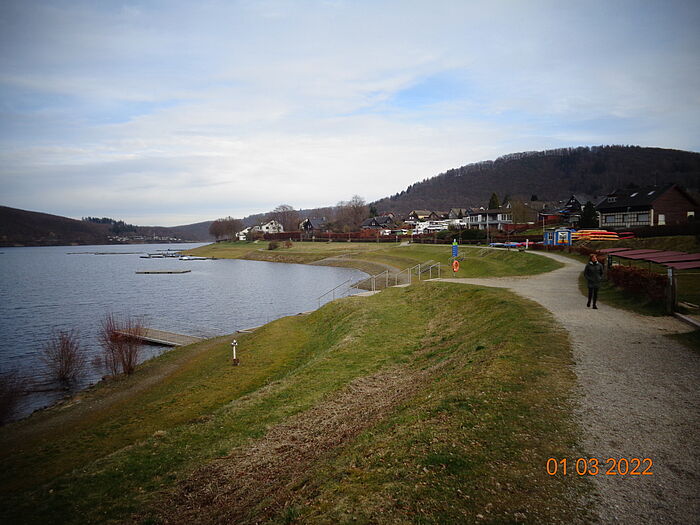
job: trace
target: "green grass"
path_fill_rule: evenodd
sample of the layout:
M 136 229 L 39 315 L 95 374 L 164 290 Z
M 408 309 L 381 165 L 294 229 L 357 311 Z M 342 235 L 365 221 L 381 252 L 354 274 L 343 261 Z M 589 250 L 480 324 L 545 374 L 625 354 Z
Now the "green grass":
M 440 283 L 423 283 L 407 288 L 393 288 L 368 298 L 349 298 L 331 303 L 311 314 L 280 319 L 240 339 L 241 367 L 229 366 L 229 340 L 223 337 L 176 350 L 141 367 L 134 377 L 95 388 L 78 403 L 48 411 L 0 430 L 2 460 L 0 518 L 5 523 L 84 523 L 128 520 L 137 512 L 141 520 L 158 519 L 158 501 L 201 466 L 240 450 L 265 436 L 269 429 L 320 404 L 358 378 L 389 369 L 428 375 L 413 394 L 368 430 L 342 443 L 294 480 L 290 498 L 269 507 L 269 501 L 247 509 L 246 521 L 255 522 L 264 517 L 277 522 L 346 522 L 355 516 L 358 522 L 473 522 L 480 513 L 493 522 L 515 522 L 517 512 L 531 522 L 568 521 L 574 517 L 579 491 L 588 489 L 584 479 L 550 477 L 544 472 L 547 458 L 576 456 L 576 433 L 569 401 L 574 380 L 567 335 L 554 329 L 551 316 L 541 308 L 506 291 Z M 133 385 L 153 380 L 138 391 Z
M 413 244 L 406 246 L 380 244 L 376 243 L 318 242 L 294 243 L 291 248 L 281 248 L 271 251 L 266 249 L 267 243 L 234 242 L 213 244 L 192 250 L 191 253 L 203 256 L 226 258 L 241 258 L 279 262 L 313 263 L 326 258 L 343 256 L 343 260 L 334 260 L 333 265 L 351 266 L 372 273 L 379 273 L 384 268 L 378 265 L 389 265 L 400 270 L 431 260 L 447 265 L 451 265 L 451 245 Z M 558 262 L 526 252 L 499 250 L 460 246 L 460 268 L 455 277 L 476 277 L 530 275 L 547 272 L 562 267 Z M 453 276 L 453 272 L 448 269 L 443 275 Z

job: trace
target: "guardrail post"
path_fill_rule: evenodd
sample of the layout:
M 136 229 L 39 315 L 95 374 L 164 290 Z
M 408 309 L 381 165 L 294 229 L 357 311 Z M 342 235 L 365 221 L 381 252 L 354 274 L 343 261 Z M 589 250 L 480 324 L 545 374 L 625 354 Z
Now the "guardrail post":
M 668 313 L 672 313 L 676 310 L 677 302 L 677 287 L 676 276 L 673 268 L 668 268 L 667 274 L 668 276 L 668 280 L 666 288 L 666 308 Z

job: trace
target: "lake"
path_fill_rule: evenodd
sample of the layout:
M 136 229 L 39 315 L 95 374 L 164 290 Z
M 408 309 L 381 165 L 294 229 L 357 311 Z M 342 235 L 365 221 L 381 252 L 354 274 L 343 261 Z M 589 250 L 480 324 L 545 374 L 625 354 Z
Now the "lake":
M 97 340 L 101 321 L 107 313 L 141 318 L 147 327 L 202 337 L 230 334 L 240 329 L 254 327 L 284 316 L 317 309 L 319 296 L 349 279 L 358 280 L 367 275 L 354 269 L 240 260 L 179 260 L 175 258 L 142 259 L 143 254 L 167 250 L 191 249 L 201 244 L 160 245 L 130 245 L 2 248 L 0 256 L 0 372 L 14 371 L 30 384 L 27 394 L 22 396 L 16 416 L 22 417 L 37 409 L 54 403 L 65 396 L 65 392 L 52 381 L 40 357 L 42 347 L 56 330 L 77 330 L 83 347 L 91 358 L 102 351 Z M 88 367 L 90 371 L 79 386 L 85 387 L 98 381 L 105 372 Z M 191 270 L 181 274 L 136 274 L 148 270 Z M 147 346 L 145 355 L 151 357 L 163 351 L 162 347 Z

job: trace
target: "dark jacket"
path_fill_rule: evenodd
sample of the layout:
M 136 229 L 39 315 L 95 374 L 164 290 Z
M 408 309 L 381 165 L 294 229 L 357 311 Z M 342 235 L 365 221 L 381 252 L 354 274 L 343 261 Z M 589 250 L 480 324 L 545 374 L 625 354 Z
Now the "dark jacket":
M 601 282 L 603 278 L 603 265 L 599 262 L 592 263 L 594 262 L 589 261 L 585 266 L 584 275 L 586 279 L 589 288 L 599 288 Z

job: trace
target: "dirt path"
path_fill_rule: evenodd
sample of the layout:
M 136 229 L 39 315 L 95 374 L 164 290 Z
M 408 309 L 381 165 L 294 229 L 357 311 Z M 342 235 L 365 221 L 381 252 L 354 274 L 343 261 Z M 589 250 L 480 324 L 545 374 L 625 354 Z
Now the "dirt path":
M 442 279 L 445 281 L 508 288 L 545 306 L 571 335 L 579 397 L 578 415 L 583 433 L 585 456 L 601 460 L 602 472 L 592 478 L 599 493 L 597 512 L 602 523 L 700 523 L 700 379 L 700 356 L 664 335 L 689 331 L 689 327 L 672 317 L 646 317 L 600 304 L 598 311 L 586 308 L 586 299 L 578 290 L 578 277 L 583 268 L 581 264 L 559 255 L 545 254 L 567 265 L 562 269 L 532 277 L 488 279 Z M 652 458 L 653 476 L 606 475 L 605 461 L 609 458 Z

